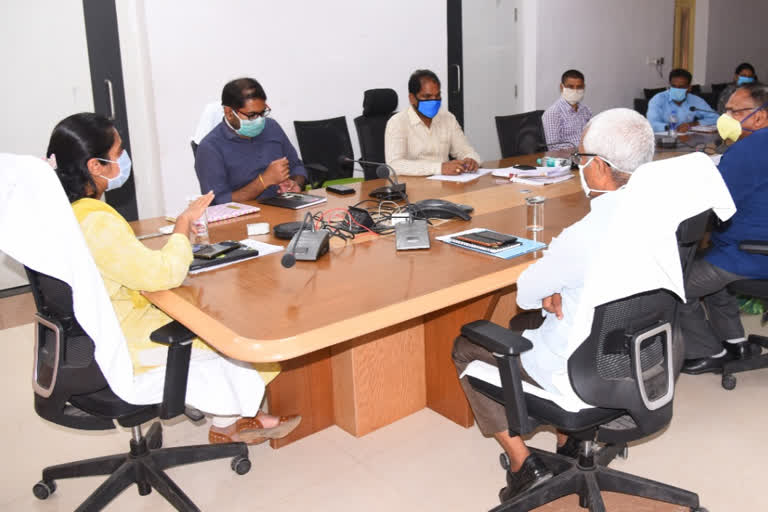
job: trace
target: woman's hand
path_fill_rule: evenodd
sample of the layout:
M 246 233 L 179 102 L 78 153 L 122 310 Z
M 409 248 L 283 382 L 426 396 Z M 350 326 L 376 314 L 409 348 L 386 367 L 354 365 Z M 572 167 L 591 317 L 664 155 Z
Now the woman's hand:
M 179 233 L 189 237 L 194 222 L 201 217 L 214 198 L 213 191 L 210 191 L 206 194 L 201 196 L 188 205 L 186 210 L 180 214 L 177 218 L 176 224 L 173 233 Z

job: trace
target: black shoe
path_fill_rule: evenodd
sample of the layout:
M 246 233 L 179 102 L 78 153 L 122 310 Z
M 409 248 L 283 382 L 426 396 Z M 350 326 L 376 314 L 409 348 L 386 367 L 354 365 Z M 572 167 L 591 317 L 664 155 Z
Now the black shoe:
M 521 467 L 517 472 L 507 471 L 506 478 L 507 482 L 507 486 L 501 489 L 499 493 L 499 500 L 503 503 L 520 494 L 539 485 L 552 477 L 553 473 L 535 454 L 531 454 L 526 458 Z
M 681 370 L 682 373 L 695 375 L 712 372 L 713 373 L 718 373 L 722 372 L 723 366 L 726 362 L 732 361 L 735 357 L 728 352 L 720 357 L 707 357 L 691 359 L 686 359 Z
M 577 460 L 580 450 L 580 441 L 572 437 L 568 436 L 565 445 L 556 447 L 556 453 L 563 456 L 572 458 Z
M 751 347 L 749 342 L 745 340 L 741 342 L 736 343 L 732 343 L 726 342 L 723 344 L 728 352 L 732 357 L 733 359 L 740 360 L 747 359 L 752 357 L 752 352 Z

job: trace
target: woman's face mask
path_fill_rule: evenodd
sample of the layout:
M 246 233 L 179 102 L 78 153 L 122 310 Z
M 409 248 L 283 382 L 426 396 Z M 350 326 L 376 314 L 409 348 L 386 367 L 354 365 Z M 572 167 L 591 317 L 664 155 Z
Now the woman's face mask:
M 130 176 L 132 163 L 129 155 L 126 150 L 123 150 L 117 161 L 99 158 L 96 159 L 103 162 L 118 164 L 120 171 L 118 175 L 112 178 L 109 178 L 102 175 L 97 175 L 108 181 L 106 191 L 110 191 L 118 188 L 125 184 Z
M 741 86 L 747 84 L 752 83 L 756 80 L 755 79 L 754 77 L 744 76 L 738 76 L 737 81 L 737 86 Z

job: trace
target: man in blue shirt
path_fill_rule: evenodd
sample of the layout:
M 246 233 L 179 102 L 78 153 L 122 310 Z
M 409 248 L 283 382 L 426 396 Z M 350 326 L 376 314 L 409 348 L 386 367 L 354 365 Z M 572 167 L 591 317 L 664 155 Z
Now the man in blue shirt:
M 687 70 L 678 68 L 671 71 L 669 75 L 669 89 L 655 95 L 649 102 L 646 116 L 653 127 L 654 132 L 661 132 L 669 129 L 681 132 L 687 132 L 691 127 L 699 124 L 706 125 L 714 125 L 717 121 L 718 116 L 703 99 L 690 93 L 692 76 Z
M 296 151 L 278 123 L 269 117 L 270 110 L 266 102 L 266 94 L 258 82 L 250 78 L 241 78 L 227 83 L 222 91 L 223 119 L 200 143 L 196 153 L 195 168 L 203 194 L 211 190 L 215 193 L 214 204 L 264 199 L 283 192 L 300 192 L 306 181 L 307 173 Z
M 680 323 L 686 342 L 686 359 L 682 372 L 695 374 L 720 370 L 724 362 L 736 358 L 744 358 L 748 349 L 736 299 L 726 290 L 727 285 L 736 280 L 747 278 L 768 279 L 768 256 L 748 253 L 739 250 L 738 243 L 745 240 L 768 240 L 768 109 L 768 85 L 751 84 L 737 89 L 727 101 L 725 118 L 717 124 L 722 136 L 738 139 L 723 155 L 719 165 L 719 169 L 736 205 L 737 212 L 730 220 L 712 232 L 710 248 L 705 254 L 694 261 L 686 287 L 687 304 L 682 308 Z M 729 123 L 735 128 L 735 133 L 729 133 L 727 127 Z M 702 304 L 706 307 L 708 317 L 704 316 Z

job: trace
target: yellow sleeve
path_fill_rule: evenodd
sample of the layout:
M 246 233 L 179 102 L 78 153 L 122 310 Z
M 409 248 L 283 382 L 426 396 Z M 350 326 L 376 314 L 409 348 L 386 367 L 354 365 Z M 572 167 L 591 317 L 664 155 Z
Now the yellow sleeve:
M 83 219 L 81 227 L 91 252 L 98 267 L 103 276 L 116 282 L 129 289 L 143 291 L 157 291 L 170 289 L 179 286 L 187 275 L 190 263 L 193 259 L 191 245 L 187 237 L 180 234 L 172 234 L 164 247 L 159 250 L 151 250 L 138 240 L 130 228 L 123 220 L 110 213 L 104 212 L 93 212 Z

